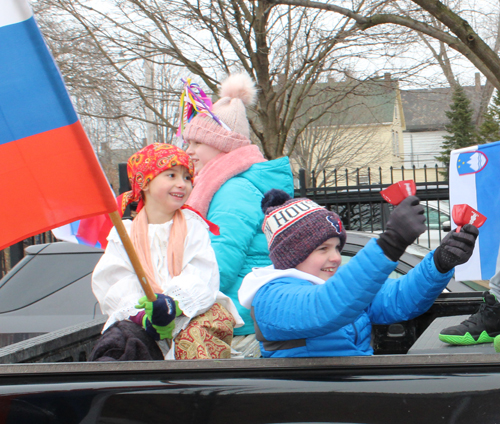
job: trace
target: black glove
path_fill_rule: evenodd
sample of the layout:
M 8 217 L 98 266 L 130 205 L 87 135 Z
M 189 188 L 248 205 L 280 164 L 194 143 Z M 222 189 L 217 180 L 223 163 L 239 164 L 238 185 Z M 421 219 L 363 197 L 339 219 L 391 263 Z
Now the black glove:
M 393 261 L 397 261 L 401 256 L 409 245 L 413 243 L 418 236 L 426 230 L 424 211 L 424 207 L 418 203 L 421 201 L 415 196 L 409 196 L 400 203 L 393 211 L 389 217 L 386 227 L 386 231 L 382 233 L 377 241 L 386 256 Z
M 459 233 L 454 231 L 449 233 L 442 241 L 440 245 L 434 252 L 434 262 L 439 272 L 444 273 L 448 272 L 456 266 L 467 262 L 472 254 L 479 231 L 474 225 L 466 224 L 461 229 Z

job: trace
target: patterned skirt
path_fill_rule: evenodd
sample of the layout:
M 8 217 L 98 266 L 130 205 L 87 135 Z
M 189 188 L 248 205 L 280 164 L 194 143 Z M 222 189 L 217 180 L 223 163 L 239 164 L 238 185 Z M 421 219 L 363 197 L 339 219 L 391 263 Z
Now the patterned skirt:
M 235 323 L 233 316 L 220 303 L 215 303 L 208 311 L 193 318 L 186 329 L 182 330 L 175 339 L 175 360 L 194 359 L 227 359 L 231 358 L 231 345 L 233 337 L 233 330 Z

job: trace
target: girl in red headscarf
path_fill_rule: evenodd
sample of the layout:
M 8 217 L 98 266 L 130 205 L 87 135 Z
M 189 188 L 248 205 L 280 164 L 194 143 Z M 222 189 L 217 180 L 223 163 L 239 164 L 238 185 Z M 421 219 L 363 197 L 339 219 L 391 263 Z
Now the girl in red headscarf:
M 217 227 L 202 218 L 196 211 L 184 206 L 193 188 L 194 166 L 188 155 L 180 148 L 167 144 L 154 143 L 131 156 L 127 169 L 132 190 L 121 195 L 118 200 L 122 213 L 131 202 L 138 201 L 137 214 L 133 221 L 124 221 L 149 282 L 157 296 L 157 301 L 149 302 L 144 294 L 121 241 L 115 229 L 110 232 L 105 253 L 95 268 L 92 279 L 92 287 L 103 312 L 109 316 L 103 330 L 104 334 L 115 335 L 118 326 L 123 335 L 132 331 L 134 339 L 143 337 L 145 333 L 158 342 L 164 354 L 168 351 L 167 358 L 185 359 L 208 358 L 229 358 L 231 354 L 230 346 L 234 327 L 244 324 L 232 301 L 219 291 L 219 272 L 207 229 L 217 233 Z M 132 345 L 127 346 L 126 340 L 118 340 L 123 345 L 117 350 L 114 342 L 108 343 L 115 336 L 109 336 L 106 340 L 98 344 L 92 355 L 93 360 L 139 359 L 130 354 Z M 136 323 L 145 330 L 137 336 L 138 328 L 129 324 Z

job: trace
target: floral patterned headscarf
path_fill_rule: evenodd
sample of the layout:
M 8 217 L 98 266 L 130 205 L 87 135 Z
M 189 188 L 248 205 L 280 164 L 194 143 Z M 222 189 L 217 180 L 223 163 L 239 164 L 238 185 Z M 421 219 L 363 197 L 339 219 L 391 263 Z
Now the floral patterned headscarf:
M 132 190 L 128 191 L 119 196 L 118 203 L 121 209 L 120 212 L 122 216 L 126 207 L 131 203 L 135 201 L 139 201 L 137 211 L 141 210 L 144 204 L 141 193 L 144 187 L 157 176 L 161 173 L 177 165 L 181 165 L 188 169 L 193 182 L 194 176 L 194 166 L 188 154 L 178 147 L 168 144 L 158 143 L 154 143 L 145 147 L 130 157 L 127 166 L 127 170 L 130 183 Z

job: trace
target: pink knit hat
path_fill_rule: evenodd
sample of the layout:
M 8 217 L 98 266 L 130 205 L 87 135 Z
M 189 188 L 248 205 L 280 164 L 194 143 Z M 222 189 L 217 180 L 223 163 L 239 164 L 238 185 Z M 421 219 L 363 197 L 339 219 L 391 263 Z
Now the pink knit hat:
M 244 73 L 230 75 L 226 80 L 222 82 L 220 92 L 220 98 L 213 106 L 212 111 L 230 130 L 224 128 L 212 118 L 205 114 L 198 114 L 187 124 L 182 135 L 185 141 L 193 141 L 211 146 L 223 152 L 227 153 L 241 147 L 251 144 L 249 124 L 246 115 L 246 106 L 252 105 L 255 101 L 256 93 L 255 84 L 249 75 Z

